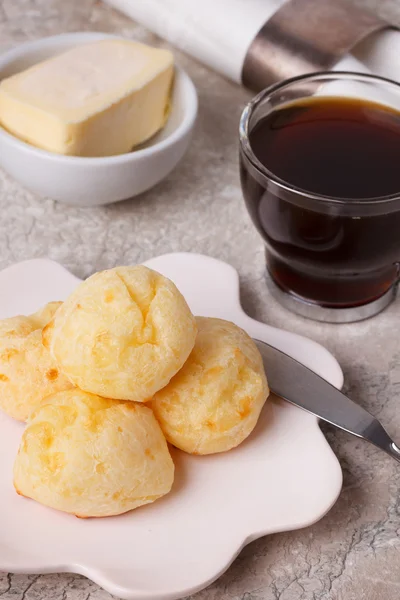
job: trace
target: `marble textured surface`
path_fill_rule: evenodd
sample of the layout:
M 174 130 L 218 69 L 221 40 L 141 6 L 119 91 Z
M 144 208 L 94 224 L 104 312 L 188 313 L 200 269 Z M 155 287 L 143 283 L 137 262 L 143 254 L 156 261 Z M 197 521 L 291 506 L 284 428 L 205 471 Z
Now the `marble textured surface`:
M 262 247 L 243 206 L 238 177 L 236 131 L 241 109 L 250 96 L 247 92 L 177 52 L 177 59 L 188 71 L 198 88 L 200 99 L 200 112 L 194 140 L 184 161 L 166 181 L 140 198 L 109 207 L 90 210 L 71 208 L 32 195 L 0 171 L 0 268 L 24 259 L 47 256 L 60 262 L 81 278 L 97 270 L 125 263 L 135 263 L 166 252 L 182 250 L 201 252 L 228 261 L 239 270 L 242 282 L 242 299 L 245 309 L 256 318 L 309 336 L 321 342 L 337 356 L 345 372 L 347 390 L 352 397 L 378 416 L 395 438 L 400 441 L 400 348 L 397 324 L 400 318 L 400 300 L 381 315 L 370 321 L 345 327 L 316 324 L 291 315 L 270 298 L 264 286 Z M 196 600 L 397 600 L 400 593 L 400 468 L 396 463 L 374 448 L 342 433 L 326 428 L 327 437 L 339 458 L 344 472 L 344 487 L 337 504 L 323 520 L 306 530 L 270 536 L 250 544 L 220 580 L 195 596 Z M 0 43 L 17 42 L 66 31 L 83 30 L 111 31 L 156 44 L 162 43 L 140 27 L 96 0 L 69 2 L 62 0 L 0 0 Z M 109 600 L 111 596 L 83 577 L 67 574 L 36 576 L 0 574 L 0 600 Z M 400 26 L 400 0 L 367 0 L 373 6 Z

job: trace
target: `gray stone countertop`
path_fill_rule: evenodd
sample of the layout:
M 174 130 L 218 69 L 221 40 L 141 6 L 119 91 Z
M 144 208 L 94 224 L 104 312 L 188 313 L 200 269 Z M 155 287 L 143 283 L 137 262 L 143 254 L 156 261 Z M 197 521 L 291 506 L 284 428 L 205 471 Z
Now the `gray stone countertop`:
M 394 437 L 400 441 L 400 347 L 399 340 L 400 300 L 373 320 L 344 327 L 317 324 L 292 315 L 271 299 L 263 283 L 263 248 L 244 208 L 238 177 L 236 132 L 240 111 L 251 94 L 177 52 L 178 61 L 187 69 L 199 90 L 200 112 L 193 143 L 183 162 L 168 179 L 140 198 L 104 208 L 86 209 L 71 208 L 33 195 L 0 171 L 0 268 L 32 257 L 51 257 L 80 277 L 117 264 L 137 263 L 159 254 L 174 251 L 194 251 L 217 257 L 231 263 L 240 273 L 242 285 L 242 302 L 246 311 L 259 320 L 306 335 L 324 344 L 339 360 L 345 373 L 346 389 L 353 398 L 380 418 Z M 344 484 L 340 498 L 328 515 L 318 523 L 304 530 L 268 536 L 247 546 L 227 572 L 214 584 L 195 596 L 196 600 L 398 600 L 400 593 L 400 466 L 371 446 L 343 433 L 325 429 L 327 437 L 343 466 Z M 0 43 L 17 42 L 68 31 L 87 30 L 115 32 L 155 44 L 162 43 L 136 24 L 96 0 L 0 0 Z M 110 595 L 85 578 L 71 574 L 25 576 L 0 573 L 0 598 L 7 600 L 108 600 Z M 400 26 L 400 0 L 368 0 L 385 15 Z

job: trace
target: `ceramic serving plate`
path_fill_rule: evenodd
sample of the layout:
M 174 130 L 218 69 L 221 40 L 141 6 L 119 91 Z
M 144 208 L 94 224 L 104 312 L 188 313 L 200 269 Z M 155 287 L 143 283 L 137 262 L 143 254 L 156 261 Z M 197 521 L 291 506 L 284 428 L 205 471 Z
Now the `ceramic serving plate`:
M 12 466 L 24 425 L 0 415 L 0 570 L 18 573 L 76 572 L 85 575 L 116 596 L 129 600 L 170 600 L 188 595 L 205 587 L 224 572 L 245 544 L 265 534 L 304 527 L 320 519 L 333 505 L 341 489 L 342 475 L 338 462 L 320 431 L 315 417 L 273 397 L 266 407 L 254 432 L 240 447 L 227 453 L 199 458 L 175 451 L 176 477 L 172 492 L 161 500 L 119 517 L 83 520 L 49 509 L 16 494 L 12 485 Z M 276 347 L 298 359 L 338 388 L 342 386 L 342 372 L 337 362 L 327 350 L 311 340 L 258 322 L 247 316 L 240 307 L 238 274 L 232 267 L 214 259 L 194 254 L 171 254 L 152 259 L 146 264 L 172 279 L 182 291 L 195 314 L 219 317 L 234 321 L 251 335 Z M 64 299 L 80 281 L 59 265 L 47 260 L 32 260 L 10 267 L 0 273 L 0 318 L 34 312 L 47 301 Z

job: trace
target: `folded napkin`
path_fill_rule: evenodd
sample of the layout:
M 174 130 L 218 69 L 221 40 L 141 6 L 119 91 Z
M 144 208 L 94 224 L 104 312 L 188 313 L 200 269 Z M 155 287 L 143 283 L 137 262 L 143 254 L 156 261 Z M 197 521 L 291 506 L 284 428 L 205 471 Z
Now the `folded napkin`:
M 106 2 L 145 26 L 169 42 L 220 73 L 241 84 L 242 68 L 249 48 L 260 29 L 286 0 L 104 0 Z M 388 29 L 371 34 L 354 48 L 351 54 L 346 56 L 335 65 L 335 70 L 351 70 L 376 73 L 400 82 L 400 32 Z

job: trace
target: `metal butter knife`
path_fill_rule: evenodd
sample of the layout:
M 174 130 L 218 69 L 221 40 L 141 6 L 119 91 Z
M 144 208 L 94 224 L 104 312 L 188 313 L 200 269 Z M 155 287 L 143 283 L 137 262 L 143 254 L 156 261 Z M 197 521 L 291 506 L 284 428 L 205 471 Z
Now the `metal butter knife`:
M 263 359 L 269 386 L 272 392 L 291 403 L 313 414 L 319 418 L 345 431 L 370 442 L 400 462 L 400 449 L 394 442 L 379 421 L 372 415 L 318 375 L 291 357 L 271 346 L 259 340 L 255 340 Z

